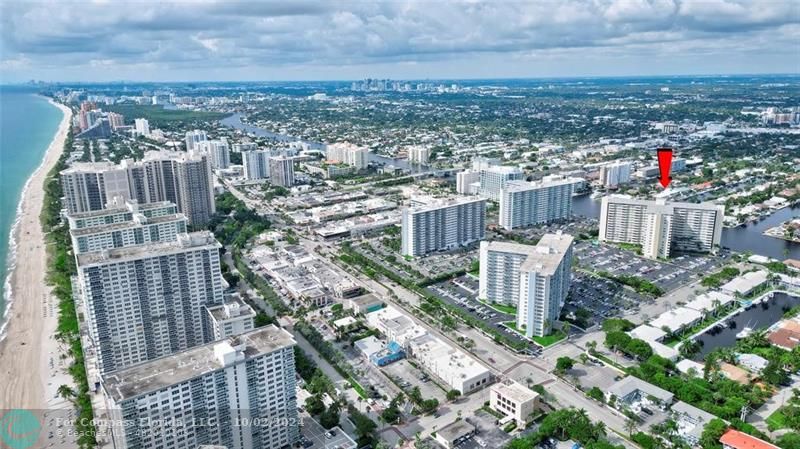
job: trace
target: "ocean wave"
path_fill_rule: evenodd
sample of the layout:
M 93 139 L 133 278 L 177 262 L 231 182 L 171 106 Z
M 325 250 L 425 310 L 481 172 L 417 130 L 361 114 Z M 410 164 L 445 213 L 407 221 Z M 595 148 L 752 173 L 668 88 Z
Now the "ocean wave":
M 0 343 L 6 338 L 7 334 L 6 330 L 9 322 L 9 316 L 12 309 L 13 299 L 12 277 L 16 267 L 18 246 L 16 238 L 18 229 L 21 223 L 23 212 L 24 201 L 32 180 L 40 170 L 44 169 L 47 161 L 48 154 L 55 143 L 58 139 L 64 125 L 69 126 L 69 116 L 64 110 L 51 100 L 48 99 L 50 103 L 59 108 L 63 115 L 58 127 L 42 158 L 41 162 L 28 178 L 22 189 L 17 206 L 15 219 L 9 232 L 7 261 L 6 266 L 6 276 L 4 282 L 4 308 L 2 316 L 0 319 Z

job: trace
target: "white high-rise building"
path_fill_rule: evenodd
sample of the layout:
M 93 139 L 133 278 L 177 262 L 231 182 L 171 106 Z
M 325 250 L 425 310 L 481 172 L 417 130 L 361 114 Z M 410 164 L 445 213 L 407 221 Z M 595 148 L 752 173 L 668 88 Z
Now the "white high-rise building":
M 568 294 L 571 281 L 571 271 L 573 237 L 565 234 L 557 233 L 555 234 L 545 234 L 535 247 L 534 253 L 530 255 L 520 267 L 519 294 L 519 300 L 517 310 L 517 328 L 523 330 L 528 337 L 548 335 L 551 331 L 553 324 L 557 321 Z
M 99 210 L 104 209 L 111 201 L 124 201 L 131 198 L 130 189 L 126 170 L 109 162 L 100 162 L 86 163 L 76 162 L 60 173 L 60 180 L 64 195 L 64 206 L 70 214 Z
M 195 130 L 186 132 L 185 139 L 186 147 L 186 151 L 191 151 L 198 149 L 197 144 L 204 141 L 208 140 L 206 131 L 201 130 Z
M 519 301 L 519 291 L 520 267 L 529 256 L 534 252 L 536 247 L 532 245 L 527 245 L 510 242 L 492 241 L 482 241 L 480 245 L 479 266 L 479 298 L 493 302 L 516 307 Z
M 515 181 L 522 180 L 524 176 L 523 172 L 518 167 L 504 166 L 490 166 L 480 170 L 479 180 L 480 184 L 479 194 L 486 197 L 491 200 L 496 201 L 498 200 L 502 189 L 506 187 L 510 181 Z
M 358 170 L 365 169 L 368 167 L 369 157 L 369 152 L 367 148 L 362 147 L 349 143 L 334 143 L 326 146 L 326 156 L 327 160 L 337 163 L 343 163 L 354 167 Z
M 465 170 L 456 174 L 456 189 L 457 193 L 465 195 L 473 195 L 478 193 L 479 185 L 475 186 L 480 180 L 480 171 Z
M 270 183 L 277 186 L 290 187 L 294 184 L 294 164 L 293 158 L 282 156 L 269 157 L 269 169 Z
M 431 252 L 451 249 L 481 240 L 484 236 L 486 221 L 486 200 L 482 198 L 459 198 L 450 200 L 442 200 L 434 199 L 425 204 L 405 208 L 402 213 L 402 254 L 410 256 L 422 256 Z
M 162 241 L 176 241 L 178 235 L 187 232 L 187 218 L 182 214 L 177 212 L 177 206 L 168 202 L 141 204 L 128 200 L 122 205 L 106 209 L 67 215 L 72 242 L 73 252 L 76 254 L 144 244 Z
M 176 241 L 159 242 L 86 253 L 76 255 L 78 280 L 88 332 L 96 357 L 98 370 L 101 375 L 145 361 L 168 355 L 206 342 L 208 331 L 205 327 L 205 307 L 223 303 L 223 288 L 219 252 L 221 246 L 209 231 L 179 235 Z
M 299 421 L 297 409 L 294 350 L 296 342 L 288 332 L 271 324 L 246 333 L 125 368 L 106 376 L 102 385 L 107 410 L 114 425 L 110 428 L 113 447 L 130 449 L 195 449 L 209 445 L 235 449 L 289 449 L 299 438 Z
M 572 210 L 572 195 L 576 184 L 582 182 L 581 178 L 559 177 L 549 177 L 539 181 L 532 182 L 516 181 L 510 181 L 502 190 L 499 197 L 499 225 L 508 230 L 539 224 L 544 224 L 559 220 L 566 220 L 571 218 Z
M 134 120 L 135 126 L 135 131 L 137 135 L 148 136 L 150 135 L 149 121 L 143 118 L 138 118 Z
M 230 150 L 227 141 L 223 140 L 207 140 L 196 143 L 196 150 L 209 156 L 212 169 L 227 169 L 230 165 Z
M 269 160 L 272 155 L 269 150 L 250 150 L 242 152 L 243 165 L 244 169 L 244 177 L 248 180 L 268 179 L 270 175 L 269 166 Z
M 409 162 L 422 164 L 426 164 L 429 162 L 430 154 L 431 153 L 430 148 L 422 146 L 411 146 L 407 148 L 408 158 Z
M 630 182 L 632 170 L 632 164 L 629 162 L 614 162 L 602 166 L 600 170 L 599 179 L 603 186 L 611 188 L 615 188 L 619 186 Z
M 234 152 L 241 152 L 257 150 L 258 149 L 258 145 L 256 143 L 252 142 L 242 142 L 234 144 L 233 143 L 232 150 Z
M 688 252 L 703 253 L 715 251 L 720 245 L 724 216 L 724 206 L 707 203 L 688 203 L 668 202 L 664 200 L 643 200 L 621 195 L 612 195 L 603 198 L 601 207 L 599 239 L 602 241 L 642 245 L 643 256 L 650 258 L 667 258 L 675 252 Z

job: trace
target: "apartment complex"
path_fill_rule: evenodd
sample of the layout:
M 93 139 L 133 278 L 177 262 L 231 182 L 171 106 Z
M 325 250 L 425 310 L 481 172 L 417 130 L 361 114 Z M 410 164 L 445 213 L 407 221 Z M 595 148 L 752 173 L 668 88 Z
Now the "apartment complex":
M 99 373 L 103 374 L 205 343 L 205 307 L 223 303 L 223 288 L 219 256 L 220 245 L 209 231 L 178 235 L 177 240 L 110 249 L 76 255 L 79 286 L 89 335 L 96 352 Z
M 582 182 L 581 178 L 562 177 L 552 176 L 535 182 L 511 181 L 502 189 L 499 199 L 499 221 L 501 226 L 507 230 L 539 224 L 544 224 L 559 220 L 565 220 L 570 218 L 572 213 L 572 195 L 576 184 Z
M 479 190 L 479 194 L 493 201 L 497 201 L 503 188 L 507 186 L 510 181 L 518 181 L 523 179 L 524 175 L 522 171 L 517 167 L 505 166 L 491 166 L 479 170 L 479 179 L 480 185 Z
M 272 324 L 238 336 L 207 344 L 119 370 L 106 377 L 103 387 L 105 401 L 113 422 L 122 423 L 111 428 L 114 447 L 132 449 L 193 449 L 205 445 L 217 445 L 232 449 L 279 449 L 291 447 L 299 437 L 299 423 L 295 385 L 294 338 L 288 333 Z
M 128 176 L 126 170 L 109 162 L 85 163 L 77 162 L 60 173 L 61 184 L 64 194 L 64 206 L 70 214 L 104 209 L 112 200 L 119 199 L 126 200 L 131 198 L 128 182 Z
M 67 215 L 74 254 L 78 254 L 163 241 L 176 241 L 178 235 L 187 232 L 187 218 L 182 214 L 177 212 L 177 208 L 173 203 L 165 202 L 145 204 L 141 205 L 132 201 L 127 201 L 121 206 L 100 210 Z
M 201 130 L 195 130 L 187 132 L 186 133 L 185 137 L 186 151 L 190 151 L 197 150 L 199 143 L 207 140 L 207 135 L 205 131 Z
M 230 165 L 230 149 L 226 140 L 206 140 L 195 143 L 195 149 L 201 153 L 206 154 L 209 158 L 212 169 L 227 169 Z
M 484 236 L 486 220 L 486 200 L 482 198 L 459 198 L 445 200 L 433 199 L 424 204 L 405 208 L 402 213 L 402 246 L 401 251 L 403 255 L 414 256 L 422 256 L 431 252 L 451 249 L 481 240 Z
M 724 206 L 707 203 L 690 203 L 668 202 L 662 199 L 656 200 L 643 200 L 621 195 L 613 195 L 602 198 L 599 239 L 603 241 L 641 245 L 643 256 L 650 258 L 666 258 L 676 252 L 690 252 L 703 253 L 715 251 L 720 243 L 724 218 Z
M 412 146 L 407 148 L 408 161 L 414 163 L 424 164 L 428 163 L 430 158 L 431 152 L 430 148 L 423 146 Z
M 326 157 L 329 162 L 342 163 L 355 167 L 356 170 L 366 169 L 369 161 L 369 149 L 349 143 L 334 143 L 326 146 Z
M 549 333 L 552 325 L 558 318 L 569 291 L 573 237 L 559 232 L 552 234 L 545 234 L 536 246 L 505 242 L 482 242 L 480 250 L 479 298 L 503 304 L 515 306 L 517 310 L 517 327 L 525 331 L 526 336 L 543 336 Z
M 60 173 L 64 196 L 64 205 L 69 214 L 100 210 L 121 204 L 130 199 L 135 200 L 142 204 L 166 201 L 174 203 L 187 218 L 190 225 L 198 225 L 206 223 L 215 211 L 213 183 L 208 155 L 196 152 L 184 153 L 163 150 L 147 152 L 141 161 L 126 160 L 117 166 L 108 162 L 92 163 L 77 163 Z
M 244 179 L 251 180 L 269 179 L 270 174 L 269 160 L 272 155 L 269 150 L 249 150 L 242 152 Z
M 284 187 L 291 187 L 294 183 L 294 162 L 292 158 L 284 156 L 274 156 L 269 159 L 269 177 L 271 184 Z
M 604 187 L 611 188 L 615 188 L 620 185 L 629 183 L 631 179 L 632 169 L 632 164 L 629 162 L 614 162 L 601 166 L 598 179 Z

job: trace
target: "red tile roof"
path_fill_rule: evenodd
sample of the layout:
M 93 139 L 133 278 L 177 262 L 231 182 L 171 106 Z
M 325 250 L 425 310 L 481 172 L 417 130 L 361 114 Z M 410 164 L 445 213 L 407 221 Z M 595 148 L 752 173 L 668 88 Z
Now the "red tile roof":
M 739 431 L 732 429 L 728 429 L 719 440 L 723 445 L 737 449 L 779 449 L 778 446 L 773 445 L 762 440 Z

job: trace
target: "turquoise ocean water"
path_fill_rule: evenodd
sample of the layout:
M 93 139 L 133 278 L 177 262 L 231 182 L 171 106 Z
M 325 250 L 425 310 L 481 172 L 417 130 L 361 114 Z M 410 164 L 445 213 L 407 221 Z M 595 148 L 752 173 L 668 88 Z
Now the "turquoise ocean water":
M 0 329 L 4 329 L 8 285 L 7 280 L 11 251 L 9 239 L 11 230 L 17 217 L 18 204 L 24 187 L 28 179 L 41 163 L 44 155 L 57 130 L 62 117 L 61 111 L 43 98 L 35 95 L 31 89 L 16 87 L 0 86 L 0 281 Z

